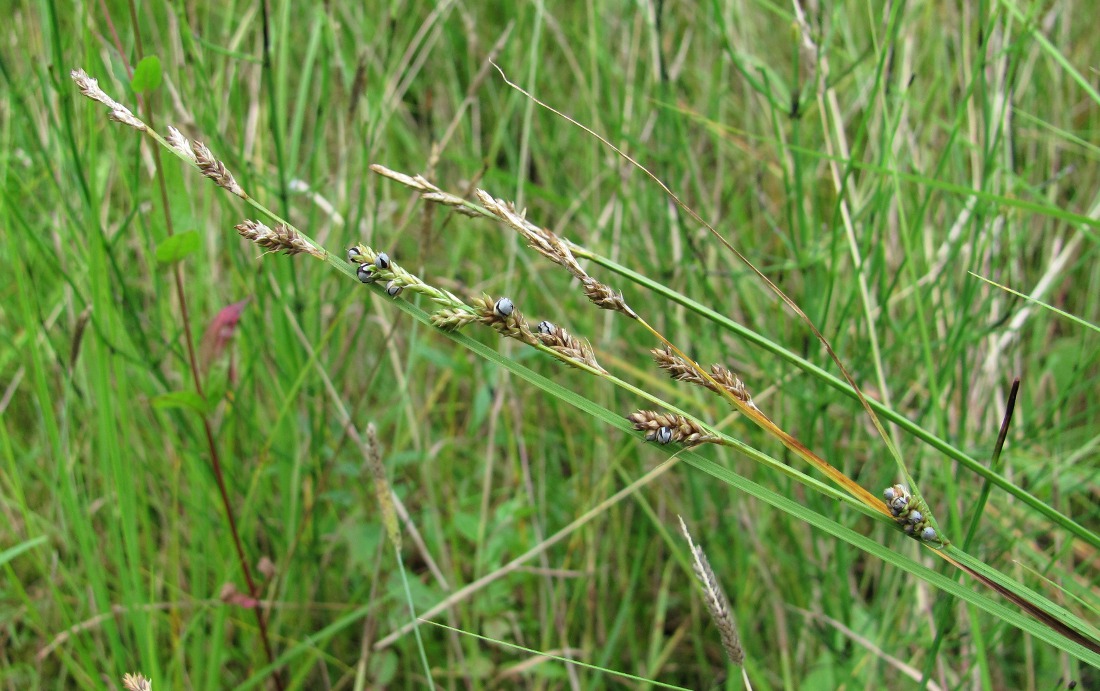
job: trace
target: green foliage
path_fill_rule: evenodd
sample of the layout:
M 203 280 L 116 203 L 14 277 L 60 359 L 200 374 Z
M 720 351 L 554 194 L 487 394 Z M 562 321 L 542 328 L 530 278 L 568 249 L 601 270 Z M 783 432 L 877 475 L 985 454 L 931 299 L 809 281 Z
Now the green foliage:
M 9 16 L 14 43 L 0 60 L 0 260 L 0 547 L 0 685 L 23 688 L 99 688 L 139 669 L 159 688 L 272 688 L 276 668 L 286 688 L 488 688 L 741 687 L 705 606 L 676 517 L 682 514 L 728 594 L 754 688 L 915 687 L 922 673 L 940 688 L 1096 685 L 1095 655 L 901 534 L 889 520 L 846 496 L 709 391 L 671 381 L 651 365 L 652 334 L 620 315 L 594 309 L 571 278 L 497 224 L 426 204 L 367 168 L 378 162 L 464 195 L 480 186 L 574 243 L 583 266 L 696 361 L 734 368 L 770 418 L 875 495 L 900 478 L 889 452 L 818 342 L 766 287 L 647 178 L 588 134 L 508 87 L 486 61 L 490 51 L 509 78 L 619 146 L 648 168 L 798 303 L 867 392 L 944 534 L 958 544 L 976 517 L 974 543 L 949 555 L 1089 634 L 1097 612 L 1098 450 L 1100 156 L 1091 28 L 1068 3 L 824 4 L 800 20 L 795 3 L 528 3 L 499 8 L 432 2 L 152 6 L 95 6 L 17 1 Z M 617 386 L 475 324 L 446 336 L 425 321 L 434 305 L 407 290 L 395 300 L 357 282 L 343 252 L 360 240 L 457 296 L 508 295 L 533 324 L 545 318 L 588 340 Z M 163 136 L 169 124 L 208 146 L 253 198 L 325 246 L 333 260 L 281 255 L 239 240 L 232 227 L 261 213 L 78 94 L 66 74 L 78 66 Z M 655 399 L 684 410 L 742 445 L 686 451 L 644 444 L 622 417 Z M 388 481 L 401 507 L 401 559 L 387 539 L 358 433 L 376 424 Z M 222 589 L 248 595 L 212 463 L 216 452 L 277 661 L 267 660 L 254 611 Z M 209 363 L 201 346 L 223 308 L 251 296 L 223 355 Z M 988 469 L 1012 377 L 1023 379 L 1016 413 L 998 466 Z M 444 603 L 414 635 L 390 636 Z
M 155 256 L 158 263 L 163 264 L 169 264 L 181 261 L 188 256 L 197 252 L 201 247 L 201 238 L 197 231 L 186 231 L 167 238 L 157 246 Z
M 157 56 L 151 55 L 141 59 L 134 68 L 134 72 L 130 84 L 133 91 L 140 94 L 156 90 L 162 82 L 162 72 L 160 60 Z

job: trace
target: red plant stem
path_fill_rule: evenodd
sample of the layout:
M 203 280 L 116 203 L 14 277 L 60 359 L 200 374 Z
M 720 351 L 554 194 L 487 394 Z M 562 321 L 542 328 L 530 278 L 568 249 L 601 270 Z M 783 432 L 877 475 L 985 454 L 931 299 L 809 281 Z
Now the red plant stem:
M 259 591 L 252 574 L 241 540 L 235 516 L 226 485 L 217 447 L 209 419 L 205 414 L 200 414 L 216 481 L 240 567 L 251 597 L 260 601 Z M 180 263 L 174 263 L 173 268 L 174 283 L 180 310 L 191 377 L 196 391 L 200 397 L 204 396 L 196 355 Z M 152 149 L 155 162 L 155 168 L 168 238 L 175 234 L 160 154 L 160 147 L 155 145 Z M 262 603 L 253 608 L 265 653 L 269 664 L 275 660 Z M 134 72 L 128 63 L 104 0 L 100 0 L 101 8 L 109 29 L 116 43 L 116 47 L 129 75 Z M 134 29 L 135 53 L 139 61 L 144 55 L 135 4 L 130 0 L 129 5 L 131 23 Z M 138 96 L 148 127 L 155 129 L 154 113 L 149 101 Z M 272 677 L 277 691 L 282 691 L 285 687 L 281 674 L 276 670 Z

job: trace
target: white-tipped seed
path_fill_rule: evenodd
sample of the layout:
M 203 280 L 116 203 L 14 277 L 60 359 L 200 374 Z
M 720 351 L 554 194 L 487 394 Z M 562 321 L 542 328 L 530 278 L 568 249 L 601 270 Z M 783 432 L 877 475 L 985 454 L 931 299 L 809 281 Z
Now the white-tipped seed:
M 894 516 L 900 516 L 907 507 L 911 498 L 907 496 L 898 496 L 889 502 L 889 507 Z
M 372 265 L 365 263 L 363 263 L 358 266 L 356 273 L 358 280 L 365 284 L 369 284 L 375 282 L 378 278 L 374 275 Z
M 551 335 L 555 333 L 556 329 L 555 325 L 551 322 L 547 320 L 543 320 L 538 324 L 537 329 L 540 334 Z
M 923 520 L 923 516 L 920 511 L 915 510 L 909 511 L 908 518 L 909 522 L 913 524 L 918 524 Z
M 506 297 L 501 297 L 494 305 L 493 310 L 496 316 L 505 319 L 513 313 L 514 309 L 514 305 L 510 299 Z
M 350 263 L 354 264 L 358 264 L 362 262 L 362 255 L 357 246 L 353 246 L 347 250 L 347 258 Z
M 662 445 L 670 443 L 672 439 L 672 432 L 670 428 L 666 427 L 660 427 L 655 434 L 655 441 Z
M 387 254 L 383 252 L 379 252 L 375 260 L 374 264 L 380 269 L 386 270 L 390 268 L 390 260 Z
M 403 287 L 395 282 L 391 280 L 386 287 L 386 293 L 392 297 L 395 297 L 402 291 Z
M 926 541 L 930 541 L 938 539 L 936 532 L 931 526 L 924 528 L 921 534 L 921 539 Z
M 894 499 L 897 495 L 896 491 L 894 487 L 888 487 L 883 493 L 884 499 L 888 502 Z

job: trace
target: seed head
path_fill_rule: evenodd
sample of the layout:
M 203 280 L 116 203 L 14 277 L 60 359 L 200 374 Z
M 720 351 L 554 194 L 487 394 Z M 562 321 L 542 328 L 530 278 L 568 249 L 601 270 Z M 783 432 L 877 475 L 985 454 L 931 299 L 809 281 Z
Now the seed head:
M 258 221 L 249 219 L 235 226 L 240 235 L 267 249 L 274 251 L 282 251 L 289 255 L 308 253 L 317 258 L 324 259 L 325 255 L 323 251 L 318 249 L 308 242 L 299 232 L 287 225 L 280 223 L 273 229 Z
M 693 446 L 705 443 L 715 443 L 720 442 L 721 438 L 709 432 L 696 422 L 684 416 L 673 414 L 664 414 L 649 410 L 640 410 L 626 417 L 633 425 L 635 429 L 646 433 L 645 437 L 647 441 L 655 441 L 661 444 L 667 444 L 674 441 L 689 446 Z

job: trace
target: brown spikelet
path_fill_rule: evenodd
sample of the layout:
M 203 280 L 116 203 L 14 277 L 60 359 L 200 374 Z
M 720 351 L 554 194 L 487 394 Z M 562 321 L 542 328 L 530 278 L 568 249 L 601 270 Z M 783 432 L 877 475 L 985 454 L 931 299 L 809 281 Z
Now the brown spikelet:
M 122 680 L 123 686 L 126 691 L 151 691 L 151 682 L 141 674 L 132 674 L 128 673 L 123 676 Z
M 128 109 L 123 108 L 114 110 L 108 113 L 108 119 L 131 127 L 140 131 L 145 131 L 147 127 L 144 122 L 139 119 Z
M 241 236 L 254 242 L 260 246 L 273 251 L 282 251 L 289 255 L 308 253 L 320 259 L 324 259 L 324 252 L 314 247 L 302 237 L 300 233 L 285 224 L 279 224 L 273 229 L 258 221 L 249 219 L 235 226 Z
M 191 147 L 197 164 L 202 174 L 211 179 L 222 188 L 242 198 L 247 199 L 247 195 L 223 163 L 214 157 L 209 148 L 200 141 L 191 142 Z
M 637 431 L 646 432 L 646 440 L 662 443 L 677 442 L 688 446 L 692 446 L 707 443 L 720 443 L 721 438 L 709 432 L 696 422 L 684 416 L 673 414 L 664 414 L 649 410 L 640 410 L 627 416 L 627 420 L 631 422 Z M 662 434 L 662 429 L 668 431 Z
M 369 169 L 374 172 L 420 192 L 424 193 L 435 192 L 441 192 L 440 188 L 434 185 L 421 175 L 411 176 L 392 170 L 378 164 L 370 164 Z
M 499 220 L 520 234 L 531 247 L 552 261 L 564 267 L 577 278 L 582 280 L 587 277 L 587 273 L 580 266 L 567 247 L 551 232 L 534 224 L 526 219 L 526 210 L 516 210 L 514 203 L 495 198 L 485 190 L 477 189 L 475 195 L 483 206 Z
M 723 389 L 752 408 L 757 409 L 744 382 L 736 375 L 722 365 L 711 365 L 711 376 L 718 386 L 702 376 L 698 369 L 686 360 L 672 353 L 668 346 L 664 348 L 655 348 L 650 351 L 658 367 L 667 371 L 673 379 L 705 387 L 717 393 Z
M 139 119 L 127 108 L 106 94 L 99 86 L 97 80 L 92 78 L 82 69 L 71 70 L 70 75 L 76 84 L 79 91 L 87 97 L 98 102 L 107 107 L 110 111 L 108 116 L 111 120 L 125 124 L 144 132 L 147 128 L 144 122 Z
M 638 315 L 628 306 L 620 292 L 616 292 L 608 286 L 592 278 L 588 277 L 582 281 L 584 293 L 596 306 L 600 308 L 619 312 L 633 319 L 637 319 Z
M 744 654 L 739 638 L 728 599 L 711 567 L 701 546 L 695 545 L 682 517 L 678 516 L 682 532 L 687 540 L 691 551 L 693 570 L 701 584 L 707 609 L 719 630 L 723 647 L 730 659 L 735 665 L 742 666 L 744 662 Z
M 106 94 L 98 85 L 98 80 L 91 77 L 82 69 L 74 69 L 69 74 L 76 84 L 78 89 L 83 95 L 104 105 L 111 110 L 125 109 L 122 105 Z
M 650 351 L 658 367 L 667 371 L 673 379 L 699 385 L 713 389 L 712 385 L 703 378 L 695 367 L 682 358 L 673 354 L 667 346 L 663 348 L 655 348 Z
M 743 381 L 736 375 L 722 365 L 715 364 L 711 366 L 711 374 L 713 379 L 723 388 L 730 393 L 736 398 L 746 403 L 749 407 L 756 408 L 749 392 Z
M 166 140 L 172 149 L 194 163 L 198 163 L 191 147 L 190 141 L 177 129 L 170 125 L 167 127 L 168 133 Z
M 562 327 L 556 326 L 551 326 L 548 332 L 541 331 L 536 335 L 543 345 L 550 348 L 563 355 L 570 360 L 582 363 L 602 373 L 606 373 L 605 369 L 600 366 L 590 345 L 586 342 L 574 336 Z
M 530 345 L 536 345 L 541 343 L 518 309 L 513 307 L 510 313 L 506 317 L 499 314 L 495 307 L 499 302 L 486 294 L 485 295 L 471 299 L 470 303 L 474 308 L 478 321 L 492 328 L 502 335 L 519 340 Z
M 474 193 L 484 207 L 506 225 L 518 232 L 527 242 L 529 246 L 547 258 L 563 267 L 581 282 L 586 296 L 598 307 L 620 312 L 633 319 L 638 319 L 637 315 L 626 303 L 623 296 L 590 276 L 580 265 L 565 241 L 548 229 L 540 227 L 526 219 L 525 211 L 517 211 L 513 203 L 495 198 L 484 190 L 478 189 Z

